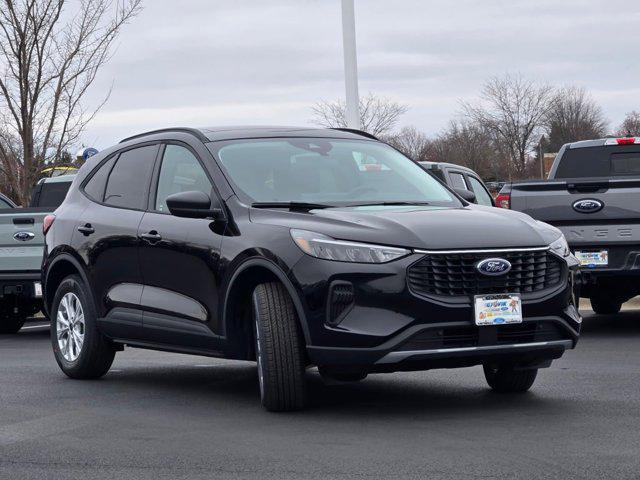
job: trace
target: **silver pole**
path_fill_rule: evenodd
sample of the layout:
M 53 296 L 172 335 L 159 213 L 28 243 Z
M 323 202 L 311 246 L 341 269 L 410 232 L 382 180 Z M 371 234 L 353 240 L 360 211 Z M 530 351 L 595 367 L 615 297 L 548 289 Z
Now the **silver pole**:
M 342 16 L 343 38 L 344 61 L 345 75 L 346 99 L 346 120 L 348 128 L 361 129 L 359 110 L 358 77 L 357 70 L 357 59 L 355 29 L 354 0 L 342 0 Z

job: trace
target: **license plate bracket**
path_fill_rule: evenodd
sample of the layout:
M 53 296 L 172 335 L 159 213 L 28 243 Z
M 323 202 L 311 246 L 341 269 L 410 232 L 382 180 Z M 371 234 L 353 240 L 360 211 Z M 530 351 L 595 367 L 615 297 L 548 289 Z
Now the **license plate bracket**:
M 495 294 L 491 295 L 476 295 L 474 298 L 474 318 L 476 326 L 490 326 L 507 324 L 522 323 L 522 302 L 519 294 Z
M 601 250 L 594 250 L 588 251 L 576 250 L 573 255 L 579 260 L 582 267 L 591 268 L 595 268 L 609 265 L 608 259 L 609 260 L 608 250 L 603 249 Z

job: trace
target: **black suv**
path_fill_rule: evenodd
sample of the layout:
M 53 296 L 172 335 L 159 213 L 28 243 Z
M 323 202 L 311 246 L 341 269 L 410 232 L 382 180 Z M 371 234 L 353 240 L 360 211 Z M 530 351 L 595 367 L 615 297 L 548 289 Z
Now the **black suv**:
M 63 205 L 45 222 L 46 248 L 43 272 L 44 298 L 52 323 L 52 341 L 56 359 L 63 372 L 74 378 L 96 378 L 108 372 L 116 351 L 128 346 L 245 360 L 256 360 L 262 403 L 270 411 L 302 408 L 305 397 L 305 369 L 315 364 L 323 377 L 341 381 L 361 380 L 369 373 L 483 365 L 488 384 L 497 392 L 527 391 L 540 369 L 577 343 L 581 322 L 573 294 L 573 273 L 577 264 L 559 230 L 517 212 L 471 204 L 393 148 L 362 132 L 326 129 L 262 128 L 167 129 L 129 138 L 91 158 L 80 170 Z

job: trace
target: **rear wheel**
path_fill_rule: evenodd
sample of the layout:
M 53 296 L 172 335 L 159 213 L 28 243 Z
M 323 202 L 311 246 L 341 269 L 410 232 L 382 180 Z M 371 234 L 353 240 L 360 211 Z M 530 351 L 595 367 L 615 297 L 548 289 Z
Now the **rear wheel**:
M 107 373 L 114 359 L 115 353 L 113 346 L 101 333 L 97 328 L 97 317 L 91 294 L 84 285 L 79 276 L 71 275 L 63 280 L 56 292 L 51 311 L 51 337 L 54 354 L 57 362 L 63 372 L 69 377 L 79 379 L 91 379 L 98 378 Z
M 26 314 L 20 312 L 17 314 L 7 314 L 0 318 L 0 334 L 13 334 L 17 333 L 21 329 L 25 322 L 27 318 Z
M 486 380 L 490 387 L 495 391 L 501 393 L 520 393 L 528 391 L 534 383 L 537 376 L 538 369 L 531 369 L 521 370 L 515 369 L 513 365 L 503 364 L 499 365 L 484 365 L 484 372 Z
M 590 302 L 593 310 L 596 314 L 609 315 L 618 313 L 621 310 L 622 302 L 619 302 L 614 299 L 604 295 L 598 295 L 590 297 Z
M 306 394 L 304 345 L 293 303 L 283 284 L 273 282 L 258 285 L 252 295 L 255 348 L 262 405 L 269 411 L 291 411 L 303 408 Z

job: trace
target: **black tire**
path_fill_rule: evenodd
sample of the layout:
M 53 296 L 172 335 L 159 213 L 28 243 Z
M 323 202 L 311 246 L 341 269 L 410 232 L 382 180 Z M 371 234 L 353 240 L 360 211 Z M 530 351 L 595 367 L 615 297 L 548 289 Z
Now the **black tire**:
M 78 379 L 93 379 L 101 377 L 108 372 L 114 360 L 115 350 L 110 341 L 103 336 L 97 327 L 97 318 L 95 306 L 91 295 L 79 276 L 72 275 L 65 278 L 57 289 L 51 309 L 51 339 L 55 358 L 62 371 L 71 378 Z M 62 299 L 68 293 L 74 293 L 81 305 L 84 315 L 84 339 L 77 358 L 71 361 L 65 358 L 58 341 L 57 317 Z
M 487 383 L 495 392 L 502 393 L 522 393 L 528 391 L 534 383 L 537 376 L 538 370 L 536 369 L 517 370 L 511 365 L 484 365 L 484 372 Z
M 0 334 L 14 334 L 20 331 L 25 322 L 27 318 L 26 314 L 19 313 L 17 314 L 8 314 L 1 318 L 0 319 Z
M 590 298 L 590 302 L 593 310 L 596 314 L 604 315 L 608 315 L 617 314 L 621 310 L 622 302 L 618 302 L 614 299 L 603 296 L 595 296 Z
M 305 406 L 306 394 L 304 345 L 293 303 L 286 289 L 281 283 L 263 283 L 256 287 L 252 295 L 255 348 L 262 404 L 268 411 L 292 411 L 301 409 Z

